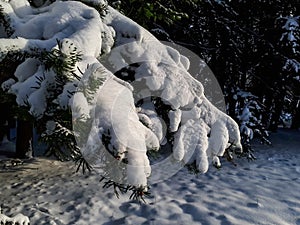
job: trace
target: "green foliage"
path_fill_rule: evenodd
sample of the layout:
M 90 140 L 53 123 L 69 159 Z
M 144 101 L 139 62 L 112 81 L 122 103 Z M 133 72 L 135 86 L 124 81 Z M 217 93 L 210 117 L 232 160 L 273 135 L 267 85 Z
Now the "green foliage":
M 58 45 L 58 49 L 54 49 L 49 52 L 47 51 L 42 51 L 40 57 L 41 62 L 45 67 L 45 71 L 50 70 L 54 71 L 56 75 L 55 78 L 56 83 L 48 91 L 53 93 L 48 98 L 48 106 L 47 110 L 51 110 L 48 114 L 53 114 L 52 110 L 55 110 L 59 109 L 58 104 L 55 100 L 56 100 L 59 94 L 61 94 L 65 84 L 69 82 L 76 81 L 80 80 L 80 77 L 76 73 L 77 68 L 76 67 L 76 63 L 82 59 L 82 54 L 77 52 L 77 48 L 73 46 L 73 43 L 70 43 L 68 50 L 68 52 L 64 52 L 62 49 L 63 47 L 61 42 L 57 40 Z M 70 97 L 75 93 L 69 93 Z M 40 85 L 40 82 L 36 84 Z M 69 44 L 67 41 L 66 44 Z
M 72 130 L 72 115 L 70 109 L 65 108 L 61 108 L 56 100 L 63 90 L 64 86 L 67 82 L 77 81 L 80 79 L 76 74 L 76 63 L 81 60 L 82 54 L 78 53 L 76 47 L 74 47 L 72 43 L 66 43 L 69 48 L 63 52 L 63 47 L 61 42 L 57 41 L 58 45 L 58 49 L 54 49 L 49 52 L 47 51 L 42 51 L 39 57 L 40 61 L 45 66 L 45 70 L 51 70 L 55 72 L 55 84 L 47 88 L 49 93 L 47 101 L 47 108 L 44 116 L 37 121 L 37 125 L 40 130 L 44 130 L 48 122 L 51 121 L 56 124 L 54 129 L 50 132 L 46 130 L 41 134 L 41 140 L 48 145 L 47 155 L 53 155 L 62 160 L 75 160 L 82 155 L 81 154 L 76 142 L 74 134 Z M 40 86 L 43 80 L 41 80 L 36 83 Z M 74 93 L 69 93 L 70 98 Z
M 188 18 L 188 14 L 181 9 L 176 7 L 173 1 L 167 1 L 163 0 L 155 1 L 143 1 L 139 0 L 121 1 L 116 1 L 112 0 L 107 2 L 111 5 L 127 16 L 135 21 L 145 28 L 152 28 L 152 23 L 162 23 L 166 25 L 172 25 L 176 21 L 180 20 L 183 18 Z
M 190 173 L 196 175 L 200 173 L 200 172 L 197 167 L 195 160 L 194 162 L 189 164 L 185 164 L 185 166 Z
M 86 143 L 86 142 L 88 139 L 89 133 L 92 127 L 92 123 L 93 121 L 89 118 L 85 118 L 87 117 L 83 116 L 78 119 L 72 122 L 73 128 L 76 132 L 74 134 L 76 138 L 77 143 L 81 144 L 82 143 Z
M 11 78 L 15 80 L 14 73 L 17 66 L 24 62 L 26 58 L 28 58 L 32 56 L 33 55 L 26 51 L 18 51 L 14 50 L 12 51 L 8 51 L 2 52 L 0 53 L 2 56 L 2 60 L 0 60 L 0 85 L 5 81 Z M 24 106 L 18 106 L 16 102 L 16 97 L 12 94 L 10 94 L 5 91 L 4 92 L 2 88 L 0 88 L 0 102 L 3 103 L 7 103 L 10 107 L 10 114 L 11 118 L 16 117 L 21 120 L 29 121 L 33 121 L 33 119 L 32 115 L 30 115 L 28 111 L 28 107 Z M 37 52 L 33 53 L 34 54 Z
M 46 51 L 42 52 L 42 54 L 41 59 L 45 66 L 45 69 L 48 70 L 52 69 L 57 75 L 57 83 L 61 85 L 65 85 L 68 81 L 72 81 L 75 78 L 79 80 L 80 79 L 76 74 L 76 63 L 82 59 L 82 54 L 77 52 L 77 48 L 72 44 L 74 43 L 70 43 L 69 48 L 70 52 L 65 53 L 62 49 L 63 47 L 61 42 L 57 40 L 58 48 L 58 49 L 55 48 L 49 52 Z M 68 44 L 68 41 L 66 41 L 65 44 Z
M 89 164 L 82 155 L 83 154 L 79 154 L 75 159 L 75 162 L 77 166 L 77 169 L 76 171 L 77 173 L 80 169 L 81 167 L 82 170 L 83 175 L 84 173 L 85 175 L 86 171 L 91 172 L 93 168 L 90 164 L 89 166 Z
M 74 161 L 79 158 L 81 154 L 76 142 L 73 132 L 69 129 L 55 121 L 55 125 L 54 130 L 50 131 L 48 130 L 44 132 L 41 136 L 41 140 L 48 145 L 48 149 L 45 156 L 49 156 L 53 155 L 59 159 L 63 161 L 70 160 L 74 160 Z
M 11 95 L 13 94 L 9 94 L 5 92 L 4 92 L 2 88 L 0 88 L 0 103 L 5 103 L 12 104 L 12 106 L 15 102 L 15 96 Z
M 80 83 L 80 77 L 75 73 L 80 69 L 76 68 L 76 63 L 81 60 L 82 54 L 77 52 L 77 50 L 72 43 L 65 42 L 64 44 L 68 46 L 67 50 L 58 40 L 58 48 L 54 49 L 50 52 L 42 52 L 40 59 L 44 65 L 46 70 L 50 70 L 54 71 L 56 75 L 55 80 L 55 84 L 52 89 L 47 90 L 50 94 L 47 100 L 47 110 L 44 117 L 40 120 L 45 128 L 46 123 L 52 120 L 57 124 L 53 132 L 44 132 L 41 139 L 43 142 L 47 143 L 49 148 L 47 152 L 48 155 L 54 155 L 62 160 L 74 160 L 78 166 L 77 171 L 81 168 L 84 173 L 87 169 L 89 172 L 92 168 L 83 157 L 80 151 L 78 144 L 82 143 L 86 143 L 93 122 L 88 115 L 82 115 L 74 121 L 72 118 L 72 112 L 68 109 L 61 108 L 57 102 L 58 95 L 62 93 L 64 87 L 68 82 L 72 82 L 76 88 L 76 92 L 82 92 L 86 98 L 89 104 L 92 104 L 96 95 L 95 94 L 106 79 L 106 76 L 94 76 L 94 74 L 90 75 L 87 83 Z M 102 71 L 98 69 L 99 74 L 105 74 L 105 69 L 102 67 Z M 69 98 L 74 94 L 74 92 L 69 92 Z
M 151 195 L 152 194 L 148 191 L 149 187 L 145 187 L 141 186 L 137 187 L 136 186 L 120 184 L 112 180 L 105 178 L 107 177 L 102 176 L 101 180 L 99 181 L 104 183 L 103 188 L 113 188 L 115 194 L 118 199 L 121 193 L 122 194 L 126 194 L 127 192 L 131 192 L 131 194 L 129 198 L 132 200 L 134 200 L 140 203 L 146 203 L 146 202 L 145 198 L 149 198 Z
M 0 49 L 0 83 L 1 83 L 10 78 L 12 78 L 14 77 L 14 73 L 17 66 L 24 62 L 26 58 L 32 57 L 33 54 L 30 53 L 26 51 L 17 50 L 7 49 Z
M 10 19 L 8 15 L 4 12 L 4 10 L 2 6 L 0 6 L 0 24 L 4 29 L 5 32 L 8 37 L 12 35 L 14 31 L 14 30 L 10 23 Z

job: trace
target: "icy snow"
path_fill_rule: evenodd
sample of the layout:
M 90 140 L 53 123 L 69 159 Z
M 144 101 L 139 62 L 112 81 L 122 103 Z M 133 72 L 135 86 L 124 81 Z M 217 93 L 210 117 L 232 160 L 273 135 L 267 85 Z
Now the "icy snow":
M 208 153 L 209 155 L 207 156 L 221 156 L 223 155 L 229 140 L 229 135 L 227 130 L 224 124 L 219 121 L 216 121 L 212 126 L 212 131 L 211 131 L 209 139 L 213 140 L 209 142 Z
M 159 141 L 154 139 L 154 135 L 151 135 L 151 131 L 140 122 L 135 108 L 134 101 L 131 90 L 121 84 L 113 79 L 108 79 L 101 88 L 97 99 L 98 103 L 96 107 L 95 116 L 99 121 L 98 127 L 99 127 L 106 131 L 109 130 L 112 140 L 113 148 L 116 149 L 117 153 L 121 153 L 128 152 L 128 163 L 127 167 L 128 177 L 128 182 L 132 184 L 139 184 L 146 185 L 146 174 L 141 173 L 137 175 L 137 167 L 143 168 L 147 164 L 146 147 L 146 139 L 151 136 L 153 140 L 148 143 L 152 143 L 153 147 L 159 149 Z M 105 93 L 110 93 L 109 95 Z M 150 133 L 150 135 L 146 134 Z

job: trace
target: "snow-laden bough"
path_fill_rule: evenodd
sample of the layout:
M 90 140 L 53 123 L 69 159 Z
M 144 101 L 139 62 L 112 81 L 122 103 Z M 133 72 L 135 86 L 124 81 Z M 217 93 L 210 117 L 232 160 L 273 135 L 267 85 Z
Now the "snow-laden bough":
M 80 79 L 69 79 L 55 101 L 61 109 L 72 108 L 75 133 L 83 156 L 92 166 L 113 179 L 137 186 L 146 186 L 153 166 L 149 161 L 148 152 L 153 150 L 160 152 L 163 146 L 167 146 L 173 150 L 168 162 L 173 162 L 178 165 L 195 162 L 198 170 L 203 173 L 207 172 L 210 163 L 219 166 L 220 162 L 218 157 L 222 156 L 229 142 L 241 149 L 238 125 L 228 116 L 213 105 L 205 96 L 203 85 L 188 72 L 190 65 L 188 58 L 180 54 L 177 50 L 162 43 L 146 30 L 108 5 L 105 16 L 101 16 L 95 9 L 78 1 L 60 1 L 38 8 L 31 8 L 26 0 L 18 1 L 12 0 L 8 2 L 1 1 L 0 4 L 11 21 L 13 32 L 9 39 L 5 33 L 1 34 L 0 47 L 1 54 L 0 60 L 3 60 L 10 50 L 34 53 L 34 49 L 44 49 L 48 51 L 58 49 L 66 56 L 73 54 L 74 49 L 82 54 L 82 59 L 75 64 L 76 74 Z M 38 59 L 29 57 L 18 66 L 15 73 L 16 83 L 9 80 L 1 86 L 17 96 L 17 104 L 22 105 L 29 105 L 31 113 L 41 119 L 47 110 L 47 99 L 53 97 L 49 93 L 55 86 L 56 72 L 48 69 Z M 103 1 L 93 0 L 93 4 L 103 4 Z M 171 171 L 162 166 L 165 174 Z M 31 88 L 37 82 L 42 83 L 37 87 Z M 77 124 L 85 124 L 84 128 Z M 56 43 L 59 39 L 60 46 Z

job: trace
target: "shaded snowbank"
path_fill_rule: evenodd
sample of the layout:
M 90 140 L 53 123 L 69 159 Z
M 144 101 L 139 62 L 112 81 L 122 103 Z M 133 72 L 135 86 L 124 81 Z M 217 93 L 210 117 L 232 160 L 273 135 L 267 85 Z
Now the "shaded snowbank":
M 209 225 L 224 224 L 247 225 L 260 224 L 267 225 L 272 224 L 281 225 L 300 224 L 300 196 L 299 192 L 300 166 L 300 132 L 281 129 L 278 133 L 275 133 L 271 136 L 273 147 L 256 145 L 258 160 L 249 163 L 245 160 L 237 160 L 238 167 L 226 162 L 221 170 L 210 168 L 207 174 L 196 177 L 184 169 L 166 181 L 153 185 L 151 190 L 153 197 L 147 200 L 148 205 L 141 205 L 128 200 L 128 195 L 122 196 L 118 200 L 110 190 L 103 189 L 96 175 L 83 175 L 79 173 L 74 173 L 75 168 L 73 163 L 63 163 L 49 159 L 39 158 L 30 163 L 23 164 L 17 167 L 11 167 L 12 170 L 0 168 L 0 199 L 4 206 L 3 210 L 8 216 L 20 212 L 28 216 L 33 224 L 74 224 L 78 225 L 89 224 L 104 224 L 108 225 L 125 224 L 202 224 Z

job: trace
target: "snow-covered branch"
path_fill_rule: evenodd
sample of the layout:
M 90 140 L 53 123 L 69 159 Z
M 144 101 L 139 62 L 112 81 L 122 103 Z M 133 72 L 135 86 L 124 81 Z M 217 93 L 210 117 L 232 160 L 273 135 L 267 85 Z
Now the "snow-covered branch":
M 29 225 L 30 223 L 30 221 L 28 217 L 23 215 L 24 214 L 18 214 L 12 217 L 9 217 L 3 214 L 0 214 L 0 224 L 4 224 L 5 225 L 7 224 L 16 225 L 20 224 L 25 225 Z
M 147 150 L 160 150 L 164 145 L 172 147 L 171 161 L 190 163 L 195 161 L 200 172 L 206 172 L 210 163 L 220 165 L 218 157 L 223 155 L 229 141 L 241 149 L 238 125 L 229 117 L 211 104 L 205 96 L 202 84 L 191 76 L 188 71 L 190 64 L 189 60 L 174 49 L 160 42 L 146 30 L 108 5 L 106 14 L 101 16 L 97 10 L 77 1 L 57 1 L 45 7 L 32 8 L 26 0 L 12 0 L 8 2 L 0 2 L 12 21 L 14 32 L 8 39 L 2 34 L 0 43 L 1 59 L 5 58 L 11 49 L 30 52 L 34 49 L 42 49 L 48 51 L 59 50 L 62 57 L 70 57 L 77 52 L 83 56 L 72 66 L 74 79 L 67 79 L 63 88 L 56 89 L 60 92 L 54 100 L 52 94 L 56 84 L 58 74 L 57 70 L 46 67 L 43 59 L 35 57 L 27 59 L 17 67 L 15 74 L 17 83 L 7 82 L 4 86 L 17 96 L 18 105 L 29 104 L 32 114 L 40 118 L 52 116 L 47 113 L 48 101 L 56 103 L 58 109 L 63 109 L 67 106 L 73 110 L 73 120 L 76 130 L 82 154 L 95 169 L 110 171 L 110 176 L 125 174 L 124 182 L 137 186 L 146 186 L 151 170 L 150 162 L 147 154 Z M 86 128 L 77 128 L 76 123 L 82 125 L 82 121 L 86 124 Z M 113 157 L 106 155 L 108 150 Z M 167 138 L 173 135 L 173 140 Z

